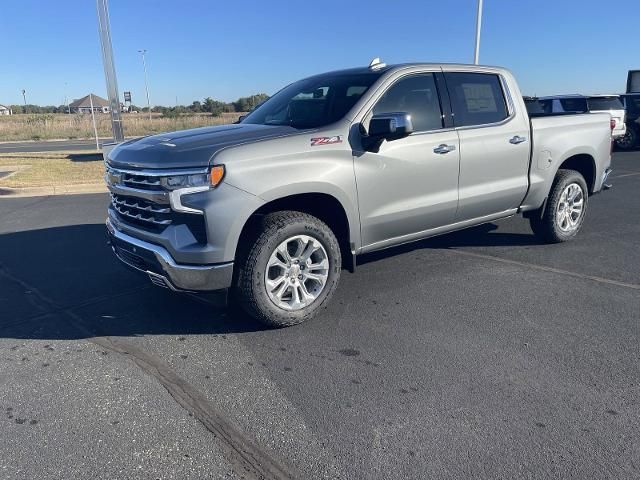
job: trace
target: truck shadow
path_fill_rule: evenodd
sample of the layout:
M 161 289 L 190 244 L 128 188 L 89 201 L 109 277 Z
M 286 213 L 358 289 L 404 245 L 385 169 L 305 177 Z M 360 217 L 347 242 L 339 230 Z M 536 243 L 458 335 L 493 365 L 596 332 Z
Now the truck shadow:
M 25 231 L 0 235 L 0 338 L 31 339 L 77 339 L 98 336 L 177 335 L 240 333 L 265 330 L 265 327 L 237 310 L 223 308 L 219 298 L 203 298 L 197 299 L 152 286 L 145 275 L 130 270 L 117 261 L 106 242 L 105 227 L 101 224 L 89 224 Z M 534 242 L 532 235 L 501 234 L 491 233 L 497 226 L 488 225 L 368 255 L 358 261 L 362 263 L 420 248 L 442 248 L 471 245 L 527 245 Z
M 493 247 L 516 246 L 527 246 L 539 244 L 539 240 L 531 233 L 511 233 L 497 232 L 499 226 L 493 223 L 489 223 L 447 234 L 386 249 L 358 256 L 358 266 L 368 263 L 400 254 L 423 249 L 443 249 L 461 247 Z
M 153 286 L 144 274 L 130 270 L 116 259 L 107 243 L 104 224 L 68 226 L 0 235 L 0 338 L 41 339 L 76 339 L 97 336 L 175 335 L 186 334 L 221 334 L 265 330 L 263 326 L 245 315 L 222 308 L 215 298 L 196 299 Z

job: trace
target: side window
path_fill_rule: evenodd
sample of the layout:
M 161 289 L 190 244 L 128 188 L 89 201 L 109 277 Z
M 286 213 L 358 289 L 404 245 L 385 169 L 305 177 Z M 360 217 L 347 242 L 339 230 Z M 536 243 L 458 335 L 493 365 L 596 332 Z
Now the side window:
M 505 98 L 498 75 L 479 73 L 445 73 L 447 84 L 451 98 L 455 127 L 495 123 L 506 119 L 509 115 Z
M 420 74 L 401 79 L 390 87 L 377 102 L 373 109 L 373 114 L 397 112 L 405 112 L 410 114 L 415 132 L 439 129 L 443 127 L 442 120 L 442 113 L 435 81 L 433 74 Z

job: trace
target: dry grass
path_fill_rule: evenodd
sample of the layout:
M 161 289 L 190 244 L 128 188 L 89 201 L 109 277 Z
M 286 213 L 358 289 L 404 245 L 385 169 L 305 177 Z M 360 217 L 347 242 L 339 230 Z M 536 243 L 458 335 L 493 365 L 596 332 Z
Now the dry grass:
M 0 154 L 0 171 L 15 170 L 17 172 L 8 177 L 0 178 L 0 187 L 20 188 L 31 187 L 65 186 L 83 184 L 97 184 L 103 182 L 104 166 L 101 153 L 73 152 L 50 152 L 45 153 L 16 153 Z
M 51 139 L 70 139 L 93 138 L 94 134 L 91 114 L 41 114 L 35 115 L 25 114 L 23 115 L 0 116 L 0 141 L 44 140 Z M 207 114 L 201 114 L 183 115 L 173 118 L 164 117 L 160 114 L 154 114 L 150 120 L 147 114 L 122 114 L 125 136 L 132 137 L 205 126 L 211 126 L 232 123 L 238 119 L 241 113 L 225 113 L 217 117 Z M 111 118 L 109 114 L 96 114 L 96 123 L 99 137 L 112 137 Z

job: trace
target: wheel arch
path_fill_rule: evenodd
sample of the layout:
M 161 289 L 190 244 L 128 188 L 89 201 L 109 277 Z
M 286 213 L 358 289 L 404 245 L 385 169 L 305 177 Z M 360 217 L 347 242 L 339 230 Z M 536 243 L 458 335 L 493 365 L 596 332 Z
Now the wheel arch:
M 343 264 L 352 268 L 356 267 L 350 263 L 359 242 L 360 234 L 359 223 L 349 218 L 348 210 L 336 196 L 325 192 L 313 191 L 306 192 L 292 193 L 281 196 L 273 195 L 271 199 L 267 201 L 254 211 L 247 219 L 241 231 L 236 251 L 236 257 L 242 244 L 256 232 L 261 217 L 270 213 L 288 210 L 304 212 L 314 216 L 327 224 L 334 233 L 339 243 L 343 259 Z
M 587 153 L 580 153 L 569 156 L 563 160 L 556 171 L 554 177 L 557 176 L 559 170 L 564 169 L 574 170 L 581 174 L 584 178 L 588 188 L 588 193 L 592 194 L 595 188 L 596 174 L 596 165 L 594 157 Z

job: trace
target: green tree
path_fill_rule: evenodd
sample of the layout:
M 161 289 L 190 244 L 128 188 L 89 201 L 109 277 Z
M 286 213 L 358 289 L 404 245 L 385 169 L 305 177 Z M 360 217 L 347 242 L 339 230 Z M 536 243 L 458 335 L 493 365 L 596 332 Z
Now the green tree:
M 264 93 L 260 93 L 246 97 L 241 97 L 234 103 L 235 111 L 240 112 L 248 112 L 252 110 L 257 106 L 268 99 L 270 97 Z
M 210 97 L 204 98 L 203 106 L 203 110 L 210 113 L 214 116 L 219 116 L 223 112 L 225 105 L 223 102 L 218 101 L 214 100 Z

